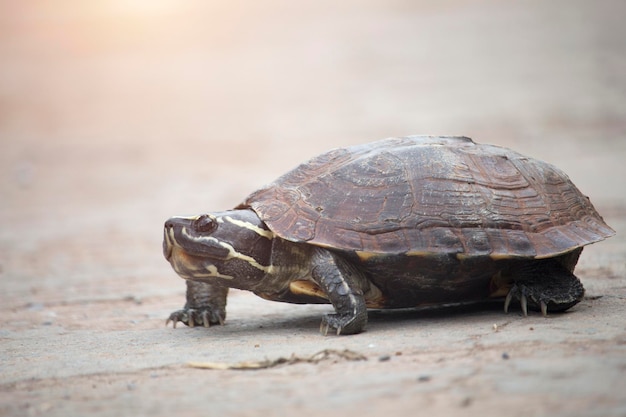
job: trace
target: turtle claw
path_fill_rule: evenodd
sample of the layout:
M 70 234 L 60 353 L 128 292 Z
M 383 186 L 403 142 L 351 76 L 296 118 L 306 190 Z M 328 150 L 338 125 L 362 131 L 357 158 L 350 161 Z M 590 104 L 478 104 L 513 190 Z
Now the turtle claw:
M 504 312 L 507 313 L 508 313 L 508 309 L 513 296 L 513 292 L 511 289 L 507 294 L 504 304 Z
M 543 316 L 547 318 L 548 310 L 548 303 L 540 297 L 539 301 L 532 292 L 530 288 L 524 285 L 519 285 L 515 284 L 508 293 L 505 299 L 504 306 L 504 312 L 507 313 L 513 297 L 516 297 L 520 302 L 520 307 L 524 317 L 528 316 L 529 303 L 536 308 L 538 306 Z
M 528 317 L 528 302 L 529 300 L 527 295 L 528 291 L 527 287 L 522 285 L 518 286 L 516 283 L 510 290 L 507 295 L 505 299 L 504 306 L 504 312 L 507 313 L 511 302 L 514 296 L 520 301 L 520 306 L 524 317 Z M 547 310 L 547 304 L 546 307 L 546 312 Z M 543 313 L 543 306 L 542 311 Z
M 521 309 L 524 317 L 528 317 L 527 299 L 526 295 L 522 293 L 520 300 Z
M 359 315 L 355 316 L 344 314 L 328 314 L 323 316 L 320 326 L 320 333 L 326 337 L 331 329 L 336 330 L 336 335 L 353 334 L 361 332 L 367 320 L 367 315 L 361 316 Z
M 327 336 L 331 328 L 335 330 L 337 335 L 341 335 L 341 325 L 340 325 L 336 323 L 331 324 L 331 321 L 335 322 L 336 321 L 332 319 L 334 315 L 329 315 L 327 316 L 323 316 L 322 320 L 320 324 L 320 332 L 323 336 Z
M 208 311 L 206 310 L 205 309 L 202 313 L 202 322 L 204 327 L 207 328 L 211 326 L 211 324 L 209 318 Z
M 173 312 L 166 321 L 166 327 L 171 321 L 173 324 L 173 328 L 176 328 L 177 323 L 181 322 L 190 327 L 194 327 L 197 325 L 201 325 L 206 328 L 210 327 L 213 324 L 217 324 L 224 325 L 224 317 L 220 313 L 207 308 L 198 309 L 184 308 L 184 309 Z
M 324 321 L 323 320 L 320 324 L 320 332 L 323 336 L 327 336 L 328 334 L 329 327 L 330 327 L 328 323 L 324 323 Z
M 327 323 L 322 322 L 320 326 L 320 332 L 323 336 L 327 336 L 331 326 Z M 342 329 L 341 327 L 337 327 L 336 330 L 336 335 L 341 335 L 341 331 Z

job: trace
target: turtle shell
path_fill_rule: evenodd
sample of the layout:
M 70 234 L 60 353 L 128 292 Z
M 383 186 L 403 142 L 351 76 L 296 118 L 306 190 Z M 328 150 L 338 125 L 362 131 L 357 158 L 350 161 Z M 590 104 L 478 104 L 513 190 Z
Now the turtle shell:
M 549 164 L 501 147 L 479 144 L 466 137 L 437 137 L 412 136 L 386 139 L 368 144 L 332 150 L 303 163 L 267 186 L 251 194 L 238 208 L 252 208 L 275 234 L 289 241 L 302 242 L 343 251 L 357 252 L 361 256 L 404 254 L 411 256 L 448 253 L 455 253 L 459 256 L 474 256 L 547 258 L 560 255 L 611 236 L 615 233 L 603 220 L 589 201 L 561 170 Z

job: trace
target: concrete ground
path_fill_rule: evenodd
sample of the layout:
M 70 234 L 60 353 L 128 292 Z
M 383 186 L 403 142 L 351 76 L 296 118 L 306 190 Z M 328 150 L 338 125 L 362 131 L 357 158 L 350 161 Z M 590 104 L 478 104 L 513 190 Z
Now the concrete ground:
M 175 1 L 171 0 L 19 2 L 0 0 L 0 416 L 252 415 L 405 415 L 626 416 L 626 185 L 626 3 L 615 1 L 404 1 Z M 506 146 L 560 166 L 589 197 L 618 235 L 585 249 L 577 270 L 588 291 L 585 299 L 568 313 L 523 318 L 517 309 L 505 316 L 500 304 L 429 311 L 372 312 L 367 332 L 349 337 L 322 337 L 318 332 L 319 318 L 330 307 L 277 304 L 240 292 L 230 296 L 227 325 L 210 328 L 165 328 L 165 317 L 184 303 L 184 285 L 161 255 L 162 223 L 168 216 L 231 208 L 250 192 L 305 159 L 333 147 L 407 134 L 464 134 L 482 142 Z M 190 367 L 189 362 L 233 363 L 308 357 L 325 349 L 350 350 L 368 360 L 353 361 L 339 356 L 257 370 L 213 370 Z

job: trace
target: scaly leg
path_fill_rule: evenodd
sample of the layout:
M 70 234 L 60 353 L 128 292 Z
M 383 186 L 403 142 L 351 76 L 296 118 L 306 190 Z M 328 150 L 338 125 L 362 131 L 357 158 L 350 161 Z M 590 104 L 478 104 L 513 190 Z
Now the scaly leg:
M 523 314 L 527 316 L 528 306 L 540 310 L 545 317 L 548 311 L 564 311 L 581 301 L 585 291 L 582 284 L 576 276 L 555 259 L 547 259 L 545 260 L 530 261 L 512 273 L 514 284 L 505 300 L 504 309 L 506 313 L 513 297 L 520 301 Z
M 367 322 L 367 310 L 361 284 L 366 281 L 366 277 L 349 263 L 326 249 L 319 248 L 314 251 L 312 261 L 312 277 L 327 295 L 335 310 L 336 314 L 323 315 L 320 330 L 325 336 L 331 328 L 338 334 L 353 334 L 362 332 Z

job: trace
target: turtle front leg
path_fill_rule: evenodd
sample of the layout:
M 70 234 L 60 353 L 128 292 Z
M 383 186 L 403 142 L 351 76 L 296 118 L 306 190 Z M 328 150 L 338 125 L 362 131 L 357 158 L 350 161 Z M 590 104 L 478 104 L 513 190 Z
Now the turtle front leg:
M 528 263 L 513 272 L 513 279 L 514 283 L 505 300 L 504 309 L 506 313 L 513 297 L 519 300 L 523 314 L 527 316 L 527 311 L 529 306 L 534 309 L 540 310 L 545 317 L 549 311 L 565 311 L 582 300 L 585 292 L 583 285 L 575 275 L 555 259 L 546 259 Z
M 224 287 L 197 281 L 186 280 L 187 289 L 186 294 L 186 303 L 183 309 L 173 312 L 166 321 L 166 325 L 172 322 L 175 329 L 177 322 L 181 322 L 190 327 L 197 325 L 208 327 L 213 324 L 218 324 L 223 325 L 226 317 L 226 302 L 228 291 L 228 287 Z
M 335 330 L 337 335 L 344 334 L 354 334 L 362 332 L 368 320 L 366 304 L 361 283 L 367 281 L 363 274 L 348 262 L 324 249 L 316 248 L 312 258 L 312 276 L 325 293 L 335 309 L 336 313 L 323 316 L 320 328 L 322 334 L 327 335 L 330 329 Z

